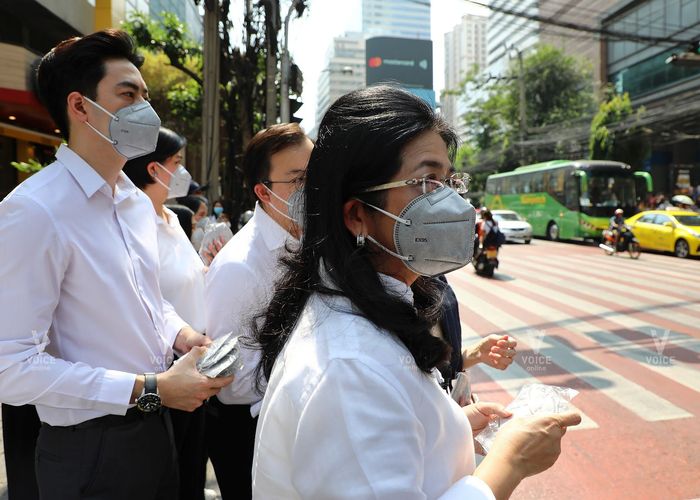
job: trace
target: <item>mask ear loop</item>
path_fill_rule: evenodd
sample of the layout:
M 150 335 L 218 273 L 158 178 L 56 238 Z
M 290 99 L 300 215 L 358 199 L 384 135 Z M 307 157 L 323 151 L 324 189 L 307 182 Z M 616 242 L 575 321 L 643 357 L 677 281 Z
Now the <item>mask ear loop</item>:
M 370 207 L 391 218 L 398 222 L 403 224 L 407 226 L 411 226 L 411 220 L 402 218 L 382 209 L 362 200 L 358 198 L 354 199 Z
M 100 105 L 86 96 L 82 96 L 85 100 L 89 102 L 97 108 L 103 112 L 107 114 L 113 119 L 118 122 L 119 118 L 115 115 L 108 111 Z M 104 139 L 114 145 L 118 145 L 118 141 L 106 136 L 91 124 L 87 120 L 85 123 L 96 133 Z
M 298 221 L 289 215 L 284 213 L 280 210 L 270 203 L 269 206 L 280 215 L 284 217 L 298 225 L 299 225 Z M 262 183 L 265 188 L 276 198 L 287 205 L 289 208 L 292 205 L 286 200 L 285 200 L 271 190 L 266 184 Z

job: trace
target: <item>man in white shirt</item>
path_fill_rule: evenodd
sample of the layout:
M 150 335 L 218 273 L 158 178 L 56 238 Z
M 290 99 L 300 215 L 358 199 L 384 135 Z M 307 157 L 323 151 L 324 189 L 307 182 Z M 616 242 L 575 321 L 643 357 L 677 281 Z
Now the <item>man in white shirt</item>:
M 256 315 L 265 310 L 271 298 L 279 274 L 278 259 L 286 254 L 288 246 L 297 243 L 300 236 L 300 227 L 290 214 L 289 200 L 292 193 L 301 188 L 313 145 L 296 123 L 274 125 L 256 134 L 247 147 L 243 162 L 247 185 L 251 188 L 258 201 L 252 218 L 223 248 L 214 259 L 206 276 L 207 332 L 213 339 L 233 331 L 244 337 L 250 337 L 252 322 Z M 243 348 L 242 353 L 244 368 L 236 374 L 234 382 L 209 402 L 207 420 L 208 448 L 224 500 L 251 497 L 251 473 L 256 423 L 263 395 L 256 388 L 255 379 L 259 356 L 259 351 Z
M 62 42 L 43 58 L 36 75 L 40 96 L 67 141 L 56 153 L 56 161 L 18 186 L 0 205 L 0 401 L 13 405 L 35 404 L 42 423 L 36 450 L 37 479 L 41 499 L 90 498 L 176 498 L 177 478 L 170 423 L 165 406 L 192 411 L 232 380 L 204 378 L 194 366 L 209 340 L 189 327 L 162 298 L 158 283 L 159 274 L 156 223 L 151 202 L 121 171 L 126 160 L 154 150 L 160 121 L 146 100 L 149 94 L 137 66 L 141 61 L 129 36 L 121 31 L 107 30 Z M 183 353 L 193 350 L 170 369 L 173 348 Z

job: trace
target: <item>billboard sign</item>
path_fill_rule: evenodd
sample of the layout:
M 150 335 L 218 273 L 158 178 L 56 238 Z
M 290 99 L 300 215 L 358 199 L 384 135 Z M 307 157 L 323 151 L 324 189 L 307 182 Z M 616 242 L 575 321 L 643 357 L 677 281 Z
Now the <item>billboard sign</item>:
M 393 82 L 398 83 L 406 87 L 433 90 L 433 82 L 432 41 L 428 40 L 409 39 L 389 37 L 374 37 L 366 40 L 366 85 L 370 85 L 385 82 Z

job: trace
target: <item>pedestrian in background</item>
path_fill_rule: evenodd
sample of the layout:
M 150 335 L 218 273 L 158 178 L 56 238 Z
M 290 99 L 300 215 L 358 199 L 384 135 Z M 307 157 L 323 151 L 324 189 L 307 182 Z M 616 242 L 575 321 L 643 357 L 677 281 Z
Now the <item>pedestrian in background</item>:
M 274 125 L 257 133 L 247 146 L 243 161 L 246 183 L 257 199 L 254 214 L 244 227 L 230 240 L 212 262 L 206 279 L 207 333 L 214 339 L 233 331 L 244 339 L 252 337 L 251 327 L 254 316 L 268 305 L 275 282 L 280 278 L 279 258 L 286 256 L 288 247 L 297 245 L 302 231 L 298 221 L 290 210 L 290 198 L 301 188 L 313 145 L 297 123 Z M 251 497 L 251 473 L 255 432 L 262 393 L 256 389 L 255 373 L 259 360 L 259 350 L 244 349 L 243 370 L 238 372 L 234 383 L 212 400 L 208 408 L 207 423 L 209 453 L 224 500 Z
M 133 183 L 147 195 L 152 203 L 157 222 L 159 263 L 160 267 L 159 283 L 163 296 L 173 307 L 180 317 L 199 332 L 204 332 L 206 327 L 204 300 L 205 266 L 181 226 L 176 214 L 164 205 L 166 200 L 179 197 L 187 192 L 192 177 L 181 163 L 186 140 L 171 130 L 161 126 L 155 152 L 127 161 L 123 170 Z M 180 483 L 179 498 L 183 500 L 203 500 L 206 475 L 206 460 L 204 405 L 191 412 L 172 410 L 171 416 L 178 459 Z

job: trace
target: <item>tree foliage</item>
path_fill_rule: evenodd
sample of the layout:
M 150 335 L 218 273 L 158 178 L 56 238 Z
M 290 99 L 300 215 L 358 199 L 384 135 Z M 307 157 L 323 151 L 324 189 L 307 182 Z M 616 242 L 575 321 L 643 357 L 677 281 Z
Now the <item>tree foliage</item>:
M 649 142 L 644 138 L 643 129 L 637 124 L 644 113 L 644 107 L 634 110 L 628 93 L 616 94 L 610 87 L 606 92 L 606 98 L 600 103 L 599 108 L 592 121 L 589 148 L 591 159 L 612 160 L 621 161 L 639 168 L 649 152 Z
M 539 44 L 534 51 L 523 56 L 522 76 L 525 88 L 526 127 L 522 134 L 525 139 L 538 128 L 556 124 L 562 125 L 593 113 L 595 105 L 590 64 L 571 56 L 552 46 Z M 463 118 L 467 131 L 467 141 L 475 149 L 474 162 L 488 158 L 487 163 L 506 170 L 519 162 L 532 162 L 550 158 L 538 158 L 539 152 L 514 146 L 521 134 L 520 111 L 520 67 L 518 59 L 514 57 L 505 73 L 485 91 L 485 84 L 479 75 L 471 74 L 464 82 L 462 92 L 468 99 L 471 93 L 479 92 L 483 96 L 476 99 Z

